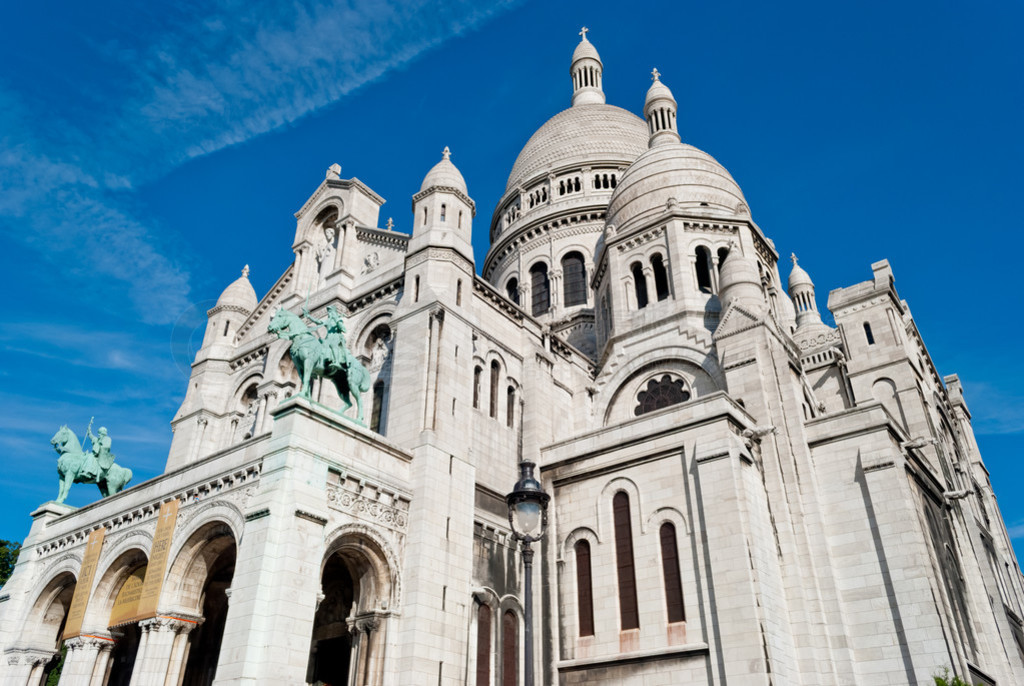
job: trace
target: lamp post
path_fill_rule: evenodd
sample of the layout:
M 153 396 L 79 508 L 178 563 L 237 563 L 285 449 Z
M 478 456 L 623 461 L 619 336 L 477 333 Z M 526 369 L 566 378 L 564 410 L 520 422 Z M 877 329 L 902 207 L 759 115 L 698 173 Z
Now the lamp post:
M 532 543 L 541 539 L 547 524 L 547 506 L 550 496 L 542 490 L 541 484 L 533 475 L 535 463 L 527 461 L 519 463 L 520 477 L 513 489 L 506 497 L 510 525 L 515 539 L 521 541 L 521 549 L 524 565 L 525 584 L 524 589 L 524 662 L 524 686 L 534 686 L 533 666 L 532 585 L 532 562 L 533 556 Z

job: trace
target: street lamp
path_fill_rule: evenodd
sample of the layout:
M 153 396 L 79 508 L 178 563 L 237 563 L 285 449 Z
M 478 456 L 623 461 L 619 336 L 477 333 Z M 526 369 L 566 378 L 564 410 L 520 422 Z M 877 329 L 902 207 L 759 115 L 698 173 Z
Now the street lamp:
M 536 464 L 527 460 L 519 463 L 520 477 L 511 493 L 506 496 L 508 515 L 514 538 L 521 541 L 521 549 L 524 565 L 525 584 L 524 589 L 524 622 L 525 626 L 524 649 L 524 686 L 533 686 L 533 637 L 532 614 L 532 566 L 533 552 L 531 544 L 541 539 L 547 524 L 547 506 L 550 496 L 542 490 L 541 483 L 532 475 Z

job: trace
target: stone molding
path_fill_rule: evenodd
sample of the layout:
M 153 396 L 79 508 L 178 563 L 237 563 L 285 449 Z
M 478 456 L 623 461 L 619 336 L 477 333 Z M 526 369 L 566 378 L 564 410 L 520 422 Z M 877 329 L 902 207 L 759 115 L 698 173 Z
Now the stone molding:
M 408 514 L 410 499 L 371 482 L 364 480 L 357 481 L 349 477 L 341 484 L 329 484 L 326 495 L 328 507 L 337 511 L 343 512 L 363 521 L 381 525 L 396 531 L 404 532 L 408 524 Z M 371 496 L 363 495 L 370 492 Z

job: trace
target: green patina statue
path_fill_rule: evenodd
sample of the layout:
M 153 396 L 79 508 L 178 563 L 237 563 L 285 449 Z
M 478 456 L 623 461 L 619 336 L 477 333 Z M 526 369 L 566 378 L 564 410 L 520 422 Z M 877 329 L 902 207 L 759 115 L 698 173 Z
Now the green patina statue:
M 333 383 L 345 407 L 342 413 L 351 408 L 354 402 L 357 408 L 357 422 L 364 425 L 364 420 L 361 394 L 370 389 L 370 376 L 363 364 L 349 352 L 345 340 L 346 329 L 342 315 L 334 305 L 327 307 L 327 316 L 322 321 L 313 317 L 304 309 L 304 314 L 315 324 L 311 328 L 297 315 L 284 308 L 275 311 L 267 331 L 291 342 L 289 353 L 301 379 L 300 396 L 311 398 L 311 384 L 314 377 L 329 379 Z M 315 332 L 320 325 L 326 327 L 326 335 L 321 339 Z
M 114 455 L 111 451 L 111 440 L 105 427 L 100 427 L 98 436 L 91 432 L 92 419 L 86 433 L 86 438 L 91 441 L 90 451 L 84 451 L 76 435 L 65 425 L 60 428 L 50 441 L 58 455 L 58 472 L 60 484 L 57 502 L 62 504 L 67 497 L 72 483 L 96 483 L 103 498 L 123 490 L 132 478 L 132 471 L 114 463 Z

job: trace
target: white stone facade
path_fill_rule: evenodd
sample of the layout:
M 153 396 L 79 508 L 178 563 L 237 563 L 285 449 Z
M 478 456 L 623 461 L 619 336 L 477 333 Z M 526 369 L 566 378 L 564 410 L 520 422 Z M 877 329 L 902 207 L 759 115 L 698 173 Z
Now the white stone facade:
M 784 290 L 775 246 L 755 223 L 738 184 L 711 156 L 680 141 L 674 96 L 655 74 L 641 118 L 604 102 L 601 57 L 584 36 L 572 58 L 573 105 L 540 128 L 517 159 L 491 222 L 489 252 L 477 277 L 470 239 L 476 206 L 447 149 L 412 200 L 413 234 L 378 226 L 382 197 L 335 166 L 296 215 L 295 262 L 260 299 L 243 272 L 214 306 L 180 411 L 164 475 L 80 509 L 48 502 L 38 509 L 14 574 L 0 595 L 0 683 L 35 686 L 53 666 L 73 596 L 88 597 L 80 636 L 68 639 L 60 683 L 172 686 L 198 684 L 517 684 L 523 682 L 523 570 L 503 504 L 522 459 L 535 461 L 552 504 L 534 567 L 535 669 L 540 683 L 780 685 L 926 684 L 944 666 L 978 684 L 1024 684 L 1024 585 L 973 434 L 959 379 L 936 372 L 886 261 L 872 265 L 872 279 L 829 294 L 835 329 L 822 322 L 809 274 L 795 264 Z M 370 369 L 371 390 L 363 397 L 367 428 L 337 414 L 341 401 L 330 384 L 314 384 L 313 403 L 296 396 L 300 384 L 286 344 L 266 331 L 275 309 L 303 310 L 318 317 L 332 304 L 346 315 L 348 348 Z M 116 623 L 110 614 L 127 579 L 149 565 L 161 505 L 176 500 L 179 508 L 155 618 Z M 87 537 L 102 527 L 106 533 L 91 589 L 78 588 Z

